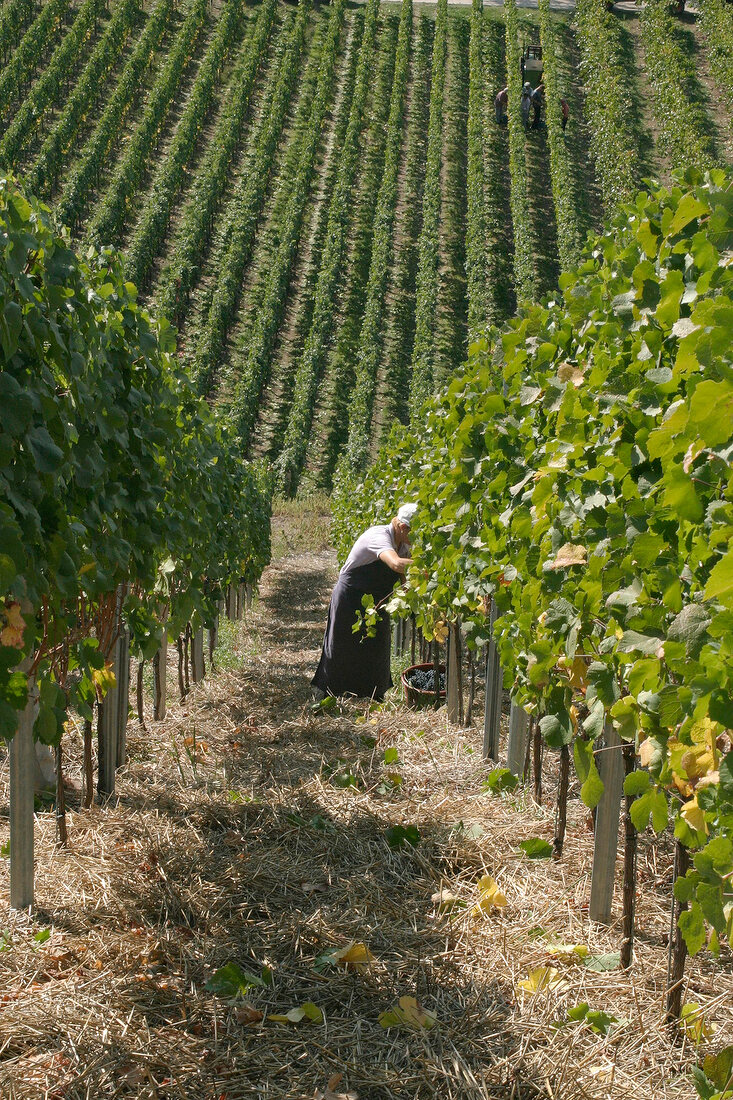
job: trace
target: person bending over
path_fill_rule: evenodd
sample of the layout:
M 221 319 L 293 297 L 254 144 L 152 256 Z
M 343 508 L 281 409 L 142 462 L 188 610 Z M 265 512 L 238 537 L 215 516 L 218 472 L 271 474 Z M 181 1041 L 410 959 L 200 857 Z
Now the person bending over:
M 369 637 L 363 628 L 355 633 L 353 629 L 357 614 L 363 610 L 362 597 L 371 595 L 376 606 L 388 597 L 398 579 L 403 576 L 411 562 L 409 554 L 410 528 L 417 506 L 413 504 L 403 504 L 389 524 L 371 527 L 357 539 L 340 573 L 331 597 L 320 662 L 311 683 L 314 696 L 319 699 L 328 694 L 338 696 L 346 694 L 383 700 L 385 693 L 392 685 L 390 666 L 390 616 L 382 610 L 378 618 L 375 637 Z

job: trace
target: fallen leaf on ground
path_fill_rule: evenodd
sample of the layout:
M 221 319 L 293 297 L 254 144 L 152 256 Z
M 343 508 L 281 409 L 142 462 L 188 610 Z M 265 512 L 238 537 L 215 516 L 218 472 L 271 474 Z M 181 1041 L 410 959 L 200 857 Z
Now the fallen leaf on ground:
M 558 970 L 553 967 L 538 967 L 531 971 L 526 979 L 517 982 L 517 988 L 533 994 L 552 991 L 559 992 L 568 988 L 568 983 L 560 977 Z
M 398 1004 L 380 1014 L 379 1023 L 383 1028 L 396 1027 L 417 1031 L 422 1029 L 427 1030 L 433 1027 L 437 1021 L 436 1015 L 422 1008 L 414 997 L 408 996 L 403 996 L 399 998 Z
M 308 1020 L 320 1024 L 323 1020 L 323 1015 L 322 1010 L 312 1002 L 306 1002 L 300 1006 L 294 1007 L 285 1014 L 268 1014 L 267 1019 L 274 1022 L 285 1023 L 299 1023 L 304 1020 Z
M 363 942 L 353 942 L 345 948 L 333 953 L 332 957 L 334 962 L 348 969 L 352 969 L 360 973 L 364 973 L 368 968 L 370 964 L 376 961 L 375 957 Z
M 235 1007 L 234 1015 L 237 1022 L 248 1025 L 261 1021 L 264 1017 L 264 1013 L 248 1003 Z
M 456 908 L 465 908 L 467 903 L 458 896 L 448 889 L 443 889 L 433 894 L 431 900 L 437 906 L 439 913 L 444 913 Z
M 316 1089 L 314 1100 L 358 1100 L 358 1093 L 354 1091 L 350 1091 L 345 1093 L 335 1091 L 341 1082 L 343 1075 L 342 1073 L 336 1073 L 330 1078 L 324 1091 Z
M 477 884 L 479 895 L 479 901 L 471 908 L 471 915 L 477 917 L 488 914 L 494 908 L 504 908 L 507 904 L 507 899 L 492 876 L 486 875 L 481 877 Z

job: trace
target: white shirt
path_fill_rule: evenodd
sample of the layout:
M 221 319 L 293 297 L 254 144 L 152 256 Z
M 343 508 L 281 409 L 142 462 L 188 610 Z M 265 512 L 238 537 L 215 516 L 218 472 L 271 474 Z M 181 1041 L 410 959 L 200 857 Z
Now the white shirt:
M 404 543 L 397 547 L 394 541 L 394 530 L 391 523 L 390 524 L 371 527 L 358 538 L 341 570 L 339 575 L 344 575 L 352 570 L 372 563 L 377 560 L 382 552 L 386 550 L 396 550 L 399 556 L 405 558 L 409 557 L 409 547 Z

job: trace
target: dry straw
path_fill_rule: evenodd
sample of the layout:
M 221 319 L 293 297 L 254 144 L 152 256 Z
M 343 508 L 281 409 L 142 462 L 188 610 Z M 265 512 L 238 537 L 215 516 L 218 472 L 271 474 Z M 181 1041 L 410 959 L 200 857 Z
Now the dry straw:
M 672 850 L 668 840 L 641 839 L 638 926 L 634 970 L 595 972 L 557 944 L 585 946 L 596 957 L 619 949 L 620 924 L 593 926 L 587 916 L 592 845 L 587 812 L 572 789 L 563 861 L 528 860 L 517 847 L 522 838 L 553 836 L 553 757 L 546 758 L 546 802 L 537 807 L 524 792 L 498 796 L 487 793 L 478 730 L 446 730 L 445 712 L 417 714 L 393 702 L 374 714 L 358 703 L 312 713 L 306 684 L 317 657 L 333 562 L 324 552 L 285 555 L 267 572 L 260 601 L 240 634 L 245 666 L 210 677 L 147 733 L 130 723 L 130 764 L 119 774 L 116 799 L 88 812 L 69 810 L 69 848 L 55 848 L 53 814 L 37 817 L 37 910 L 32 919 L 3 910 L 0 958 L 0 1097 L 69 1100 L 127 1097 L 199 1100 L 295 1100 L 356 1094 L 363 1100 L 438 1098 L 442 1100 L 582 1100 L 682 1098 L 693 1094 L 689 1071 L 699 1055 L 688 1038 L 673 1043 L 663 1023 Z M 706 953 L 688 963 L 684 1001 L 697 1001 L 717 1028 L 705 1051 L 733 1042 L 733 980 L 730 951 L 717 963 Z M 255 976 L 270 967 L 273 984 L 253 987 L 236 1005 L 206 989 L 207 979 L 229 961 Z M 380 1027 L 379 1015 L 408 995 L 437 1017 L 436 1027 L 410 1032 Z M 585 1001 L 620 1020 L 606 1036 L 566 1021 L 568 1008 Z M 320 958 L 353 942 L 366 943 L 376 960 L 361 973 Z M 476 919 L 477 881 L 487 873 L 499 881 L 507 906 Z M 323 1011 L 323 1022 L 284 1025 L 265 1018 L 311 1001 Z M 517 986 L 532 970 L 550 966 L 558 970 L 558 986 L 532 994 Z M 418 827 L 421 842 L 391 849 L 387 830 L 396 825 Z M 68 775 L 80 776 L 80 745 L 71 737 Z M 460 899 L 448 913 L 432 898 L 443 889 Z M 399 759 L 385 764 L 385 750 L 394 748 Z M 1 777 L 7 813 L 7 764 Z

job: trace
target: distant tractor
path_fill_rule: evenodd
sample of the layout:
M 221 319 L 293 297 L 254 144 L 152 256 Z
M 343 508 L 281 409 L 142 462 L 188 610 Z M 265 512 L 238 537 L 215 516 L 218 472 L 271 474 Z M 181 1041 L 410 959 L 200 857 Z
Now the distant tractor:
M 538 44 L 527 44 L 524 48 L 520 62 L 522 79 L 522 83 L 529 82 L 532 88 L 536 88 L 542 81 L 543 75 L 542 45 Z

